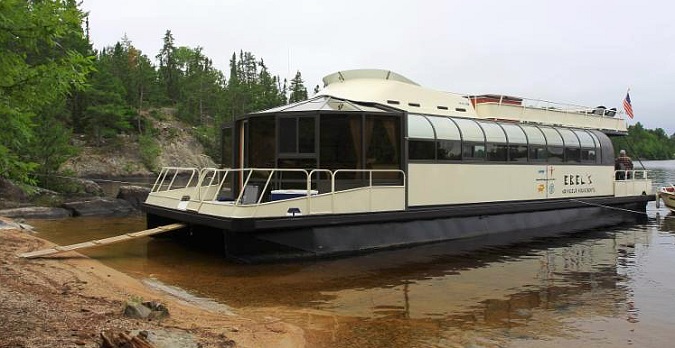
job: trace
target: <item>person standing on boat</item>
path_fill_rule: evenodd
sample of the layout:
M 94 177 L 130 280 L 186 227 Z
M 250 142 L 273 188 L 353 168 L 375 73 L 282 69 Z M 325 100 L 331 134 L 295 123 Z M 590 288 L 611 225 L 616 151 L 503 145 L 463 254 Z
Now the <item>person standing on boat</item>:
M 616 158 L 615 161 L 616 179 L 618 180 L 631 179 L 631 173 L 629 172 L 633 170 L 633 163 L 630 157 L 627 156 L 626 151 L 622 149 L 619 153 L 619 157 Z

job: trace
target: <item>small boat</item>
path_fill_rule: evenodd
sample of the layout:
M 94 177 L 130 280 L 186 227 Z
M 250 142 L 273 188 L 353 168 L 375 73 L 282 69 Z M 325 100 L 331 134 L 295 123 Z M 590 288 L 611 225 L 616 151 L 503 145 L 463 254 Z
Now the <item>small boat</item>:
M 671 184 L 670 186 L 665 186 L 660 188 L 658 194 L 659 197 L 661 201 L 663 201 L 664 205 L 672 211 L 675 212 L 675 186 Z

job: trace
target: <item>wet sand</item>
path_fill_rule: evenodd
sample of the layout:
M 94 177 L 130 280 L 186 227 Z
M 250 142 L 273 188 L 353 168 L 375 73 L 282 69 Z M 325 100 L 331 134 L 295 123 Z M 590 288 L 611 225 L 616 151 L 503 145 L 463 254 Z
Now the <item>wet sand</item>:
M 179 298 L 152 288 L 140 281 L 78 253 L 70 252 L 44 258 L 27 260 L 17 257 L 18 253 L 50 247 L 55 244 L 39 238 L 24 230 L 12 229 L 0 229 L 0 328 L 0 347 L 101 347 L 100 333 L 105 330 L 160 330 L 166 330 L 191 335 L 194 341 L 206 347 L 305 347 L 304 331 L 299 328 L 268 316 L 243 316 L 189 302 L 189 299 Z M 133 299 L 157 300 L 166 305 L 171 315 L 162 320 L 147 320 L 125 318 L 122 313 L 126 302 Z

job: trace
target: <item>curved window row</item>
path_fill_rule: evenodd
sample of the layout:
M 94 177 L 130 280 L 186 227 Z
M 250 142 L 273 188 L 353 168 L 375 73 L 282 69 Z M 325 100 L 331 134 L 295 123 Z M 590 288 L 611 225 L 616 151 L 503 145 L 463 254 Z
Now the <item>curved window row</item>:
M 606 138 L 606 134 L 596 131 L 539 125 L 509 123 L 469 119 L 432 116 L 416 114 L 408 114 L 408 149 L 409 159 L 413 161 L 478 161 L 556 163 L 605 164 L 601 155 L 603 148 L 602 143 L 608 144 L 609 140 L 601 142 L 600 137 Z

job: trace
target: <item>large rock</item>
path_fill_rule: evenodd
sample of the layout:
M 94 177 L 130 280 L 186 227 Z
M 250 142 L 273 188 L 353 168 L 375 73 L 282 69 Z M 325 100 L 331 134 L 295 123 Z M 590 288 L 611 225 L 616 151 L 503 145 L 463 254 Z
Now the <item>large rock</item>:
M 134 208 L 139 209 L 141 203 L 145 201 L 150 192 L 150 188 L 143 187 L 137 186 L 121 186 L 118 193 L 117 198 L 122 199 L 130 203 Z
M 0 230 L 8 229 L 19 230 L 25 230 L 32 231 L 33 227 L 29 225 L 23 223 L 17 222 L 11 219 L 0 216 Z
M 74 216 L 95 216 L 118 215 L 124 215 L 135 211 L 132 205 L 127 201 L 120 199 L 113 199 L 96 197 L 88 200 L 68 202 L 63 204 L 63 207 L 72 211 Z
M 169 316 L 169 311 L 165 305 L 157 301 L 146 301 L 139 303 L 134 301 L 130 301 L 125 305 L 124 314 L 127 317 L 141 319 L 161 319 L 165 318 Z
M 80 186 L 84 192 L 84 193 L 96 196 L 101 196 L 105 195 L 103 190 L 99 184 L 91 180 L 78 178 L 79 179 L 75 179 Z
M 0 216 L 11 218 L 40 219 L 56 219 L 70 217 L 72 213 L 68 210 L 63 208 L 53 207 L 24 207 L 20 208 L 17 208 L 0 210 Z
M 124 316 L 131 318 L 140 319 L 144 319 L 149 317 L 152 312 L 152 310 L 144 305 L 140 303 L 134 302 L 128 302 L 124 309 Z
M 21 188 L 17 185 L 10 181 L 4 178 L 0 177 L 0 197 L 7 201 L 20 202 L 28 202 L 29 198 L 28 194 Z

